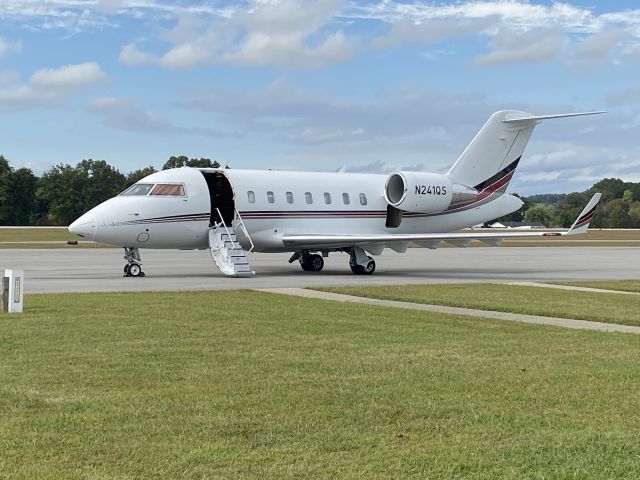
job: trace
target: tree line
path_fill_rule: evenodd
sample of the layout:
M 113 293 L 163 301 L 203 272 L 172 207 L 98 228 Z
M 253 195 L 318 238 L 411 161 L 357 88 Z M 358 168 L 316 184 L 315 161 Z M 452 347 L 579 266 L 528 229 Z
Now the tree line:
M 69 224 L 85 212 L 102 202 L 114 196 L 144 177 L 156 171 L 154 167 L 150 166 L 124 174 L 103 160 L 85 159 L 73 166 L 66 164 L 56 165 L 37 178 L 29 168 L 13 169 L 6 158 L 0 154 L 0 225 L 57 225 L 64 226 Z M 620 179 L 608 178 L 596 183 L 584 192 L 521 196 L 524 204 L 521 209 L 499 220 L 512 221 L 539 222 L 548 227 L 569 227 L 595 192 L 600 192 L 604 195 L 598 212 L 591 225 L 596 228 L 640 228 L 640 183 L 624 182 Z M 162 166 L 162 170 L 184 166 L 197 167 L 219 167 L 219 163 L 206 158 L 190 158 L 182 155 L 170 157 Z
M 62 226 L 68 225 L 85 212 L 102 202 L 116 195 L 149 174 L 156 172 L 155 167 L 150 166 L 124 174 L 103 160 L 85 159 L 73 166 L 66 164 L 59 164 L 46 171 L 42 176 L 36 177 L 30 168 L 13 169 L 6 158 L 0 154 L 0 225 L 27 226 L 57 225 Z M 185 156 L 172 156 L 162 165 L 162 170 L 184 166 L 199 167 L 219 167 L 219 163 L 206 158 L 189 158 Z
M 614 178 L 606 178 L 596 183 L 584 192 L 576 192 L 565 194 L 549 194 L 520 197 L 525 202 L 521 209 L 498 220 L 505 221 L 513 221 L 536 222 L 541 223 L 548 227 L 570 227 L 590 199 L 596 192 L 600 192 L 603 196 L 596 215 L 590 225 L 594 228 L 640 228 L 640 182 L 627 182 Z

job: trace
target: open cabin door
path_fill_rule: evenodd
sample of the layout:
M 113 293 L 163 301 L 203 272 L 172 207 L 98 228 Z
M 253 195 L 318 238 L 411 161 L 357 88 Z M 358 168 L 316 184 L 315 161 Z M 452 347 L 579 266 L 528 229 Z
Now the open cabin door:
M 210 226 L 214 226 L 217 223 L 222 223 L 227 226 L 231 226 L 234 219 L 235 206 L 233 190 L 230 182 L 223 172 L 219 171 L 201 171 L 205 179 L 209 190 L 211 211 L 210 216 Z M 221 211 L 219 215 L 217 210 Z

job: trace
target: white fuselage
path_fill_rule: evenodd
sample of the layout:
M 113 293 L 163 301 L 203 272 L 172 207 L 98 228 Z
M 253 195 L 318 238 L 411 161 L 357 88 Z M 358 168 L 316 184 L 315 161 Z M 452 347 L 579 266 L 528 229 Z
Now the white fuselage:
M 197 169 L 187 167 L 157 172 L 141 180 L 137 185 L 157 187 L 183 185 L 179 194 L 123 194 L 106 201 L 85 214 L 70 226 L 71 231 L 95 241 L 129 248 L 207 249 L 210 226 L 217 218 L 215 209 L 218 205 L 237 221 L 242 220 L 254 245 L 254 251 L 272 252 L 293 250 L 283 245 L 282 235 L 309 234 L 404 234 L 450 232 L 485 222 L 517 210 L 522 204 L 519 198 L 496 191 L 460 208 L 434 214 L 405 213 L 398 228 L 385 227 L 388 203 L 383 196 L 387 175 L 347 173 L 299 172 L 269 170 Z M 215 180 L 227 184 L 227 190 L 222 189 L 219 197 L 213 194 Z M 241 243 L 247 244 L 247 239 L 240 238 Z

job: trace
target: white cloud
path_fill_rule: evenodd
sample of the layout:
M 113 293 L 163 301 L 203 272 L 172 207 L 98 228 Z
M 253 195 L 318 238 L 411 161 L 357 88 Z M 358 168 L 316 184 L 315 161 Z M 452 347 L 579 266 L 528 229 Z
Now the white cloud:
M 176 134 L 199 135 L 212 137 L 231 136 L 237 134 L 217 132 L 211 129 L 198 127 L 181 127 L 174 124 L 165 118 L 153 112 L 147 111 L 130 98 L 101 97 L 90 103 L 87 108 L 89 111 L 103 116 L 103 124 L 111 128 L 131 132 L 157 134 Z
M 529 61 L 542 61 L 555 58 L 552 52 L 555 45 L 568 60 L 576 46 L 573 63 L 584 68 L 582 56 L 591 56 L 590 66 L 603 64 L 592 58 L 600 48 L 613 53 L 627 46 L 615 43 L 607 50 L 613 31 L 624 32 L 631 39 L 640 39 L 640 9 L 613 10 L 597 13 L 595 9 L 558 1 L 548 4 L 538 0 L 464 0 L 453 2 L 422 2 L 408 3 L 397 0 L 382 0 L 378 3 L 337 0 L 244 0 L 240 3 L 222 4 L 205 0 L 180 1 L 160 0 L 7 0 L 0 2 L 0 19 L 17 19 L 30 29 L 64 29 L 72 31 L 119 26 L 133 20 L 144 27 L 162 25 L 169 19 L 178 19 L 175 28 L 169 31 L 160 30 L 148 45 L 126 38 L 119 58 L 127 65 L 153 64 L 172 69 L 192 68 L 202 64 L 224 62 L 242 65 L 273 65 L 285 68 L 317 68 L 348 59 L 369 47 L 397 48 L 410 43 L 432 44 L 446 39 L 474 35 L 493 42 L 493 51 L 478 59 L 478 64 L 489 65 Z M 526 50 L 509 48 L 500 37 L 507 31 L 515 36 L 537 31 L 558 32 L 534 40 L 537 47 Z M 352 30 L 364 32 L 361 37 L 351 33 L 351 24 L 374 21 L 378 27 Z M 159 49 L 155 39 L 169 43 Z M 569 40 L 568 49 L 561 38 Z
M 357 5 L 343 12 L 344 17 L 355 19 L 374 19 L 389 25 L 389 33 L 372 41 L 375 47 L 396 47 L 409 43 L 431 44 L 449 38 L 475 34 L 489 39 L 493 49 L 489 54 L 478 57 L 474 63 L 481 65 L 498 65 L 502 64 L 546 61 L 575 54 L 569 66 L 576 70 L 599 67 L 606 56 L 623 46 L 621 41 L 624 36 L 640 38 L 640 9 L 617 12 L 609 12 L 599 15 L 588 9 L 562 2 L 555 2 L 550 5 L 521 1 L 463 1 L 449 4 L 401 3 L 394 1 L 385 0 L 376 4 Z M 632 57 L 630 50 L 625 57 Z
M 7 54 L 12 53 L 20 53 L 22 50 L 22 44 L 20 41 L 12 42 L 4 39 L 0 36 L 0 58 Z
M 418 22 L 410 19 L 401 19 L 391 24 L 391 29 L 387 35 L 374 39 L 373 45 L 382 48 L 389 48 L 398 47 L 408 43 L 432 44 L 447 38 L 458 37 L 483 32 L 499 23 L 499 16 L 489 16 L 482 18 L 436 18 Z
M 159 60 L 151 54 L 143 52 L 138 49 L 135 44 L 126 44 L 122 49 L 119 55 L 119 61 L 127 65 L 136 65 L 156 63 Z
M 17 73 L 10 71 L 0 71 L 0 88 L 9 86 L 14 85 L 19 82 L 19 77 Z
M 71 65 L 66 65 L 53 69 L 42 69 L 35 72 L 29 80 L 29 84 L 34 87 L 40 89 L 81 89 L 93 84 L 106 80 L 106 76 L 97 63 L 93 62 L 86 62 L 86 63 Z
M 283 81 L 276 81 L 263 90 L 251 92 L 216 88 L 199 93 L 187 104 L 195 109 L 211 112 L 220 117 L 221 122 L 249 132 L 259 132 L 286 136 L 291 143 L 303 145 L 325 143 L 358 143 L 376 141 L 401 145 L 408 138 L 418 136 L 432 140 L 447 142 L 451 133 L 470 126 L 477 129 L 488 115 L 489 109 L 483 96 L 475 94 L 445 95 L 439 92 L 417 90 L 407 87 L 398 92 L 379 98 L 371 102 L 358 102 L 333 98 L 328 91 L 306 91 Z M 443 124 L 447 125 L 447 132 L 441 128 Z
M 640 103 L 640 87 L 635 86 L 621 90 L 609 92 L 606 97 L 608 105 L 613 106 L 626 106 L 635 104 Z
M 98 65 L 92 62 L 74 65 L 65 65 L 55 69 L 44 69 L 36 71 L 25 84 L 19 84 L 17 75 L 9 73 L 5 78 L 5 82 L 0 82 L 0 110 L 7 110 L 11 111 L 24 110 L 39 107 L 63 104 L 70 96 L 107 79 L 107 77 Z
M 124 0 L 98 0 L 96 4 L 96 9 L 101 12 L 110 13 L 116 12 L 120 9 L 124 8 L 126 4 Z
M 288 0 L 270 1 L 254 0 L 243 9 L 239 9 L 227 18 L 215 18 L 207 22 L 189 15 L 180 15 L 174 29 L 163 33 L 163 39 L 173 44 L 164 54 L 154 54 L 141 50 L 138 45 L 130 43 L 124 46 L 120 54 L 120 60 L 128 65 L 154 64 L 173 69 L 191 68 L 204 63 L 228 63 L 251 66 L 258 65 L 275 65 L 287 68 L 315 68 L 349 59 L 358 49 L 358 40 L 348 36 L 340 30 L 327 29 L 327 25 L 336 14 L 338 3 L 334 0 Z
M 518 63 L 526 63 L 547 61 L 561 56 L 565 49 L 567 41 L 564 35 L 555 29 L 551 30 L 534 30 L 522 33 L 505 30 L 500 30 L 492 40 L 491 44 L 493 51 L 476 59 L 474 64 L 482 66 Z
M 500 19 L 503 26 L 522 31 L 537 28 L 548 28 L 555 25 L 561 26 L 574 32 L 594 32 L 599 31 L 603 20 L 588 9 L 574 6 L 567 3 L 555 2 L 551 5 L 547 5 L 509 0 L 479 1 L 464 1 L 446 4 L 420 2 L 416 3 L 404 3 L 393 1 L 383 0 L 377 4 L 356 5 L 349 11 L 345 12 L 345 16 L 352 18 L 375 19 L 384 21 L 391 24 L 401 20 L 410 20 L 421 23 L 436 19 L 479 19 L 491 17 L 496 17 Z M 640 17 L 637 22 L 640 26 Z
M 625 39 L 629 37 L 629 34 L 619 29 L 609 29 L 590 36 L 585 39 L 576 47 L 573 58 L 569 65 L 571 68 L 579 70 L 592 70 L 600 66 L 606 59 Z

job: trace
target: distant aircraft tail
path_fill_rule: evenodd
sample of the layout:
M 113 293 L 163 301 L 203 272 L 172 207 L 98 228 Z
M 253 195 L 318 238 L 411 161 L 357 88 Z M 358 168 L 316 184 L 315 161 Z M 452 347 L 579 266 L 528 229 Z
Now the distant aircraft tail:
M 596 114 L 605 112 L 590 112 L 540 116 L 536 116 L 520 111 L 507 110 L 497 112 L 492 115 L 448 172 L 449 177 L 455 183 L 474 188 L 478 191 L 504 192 L 513 175 L 533 131 L 536 125 L 547 119 Z

